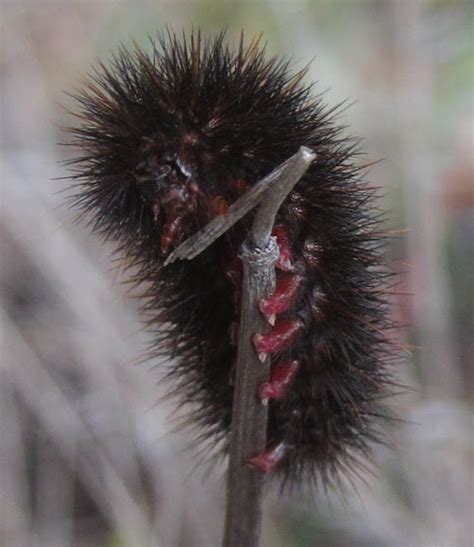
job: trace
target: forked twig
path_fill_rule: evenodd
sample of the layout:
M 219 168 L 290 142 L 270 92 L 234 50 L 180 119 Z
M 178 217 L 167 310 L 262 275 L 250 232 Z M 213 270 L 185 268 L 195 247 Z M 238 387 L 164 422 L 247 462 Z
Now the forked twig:
M 189 238 L 176 248 L 168 257 L 165 262 L 165 266 L 174 262 L 179 259 L 186 259 L 191 260 L 200 254 L 244 216 L 261 202 L 265 193 L 265 199 L 271 197 L 267 191 L 271 188 L 271 195 L 277 186 L 289 184 L 291 186 L 278 205 L 277 209 L 283 199 L 304 173 L 314 158 L 309 148 L 301 147 L 298 152 L 275 169 L 230 206 L 226 215 L 216 217 L 201 230 Z M 255 233 L 259 228 L 254 228 Z M 273 223 L 274 215 L 271 221 Z
M 202 252 L 253 208 L 260 204 L 254 218 L 252 227 L 242 247 L 239 255 L 243 263 L 242 296 L 233 402 L 227 490 L 226 516 L 223 547 L 257 547 L 259 541 L 262 510 L 263 476 L 260 472 L 245 466 L 246 461 L 265 449 L 267 441 L 267 427 L 268 407 L 262 404 L 257 396 L 259 385 L 268 381 L 270 374 L 270 360 L 268 356 L 262 364 L 258 357 L 252 342 L 253 334 L 264 332 L 270 327 L 257 310 L 258 301 L 272 293 L 275 285 L 275 264 L 278 257 L 277 244 L 271 233 L 278 210 L 284 199 L 304 174 L 315 158 L 315 154 L 307 147 L 301 147 L 299 151 L 254 186 L 230 207 L 228 214 L 215 218 L 200 231 L 181 244 L 168 258 L 166 265 L 178 259 L 192 259 Z

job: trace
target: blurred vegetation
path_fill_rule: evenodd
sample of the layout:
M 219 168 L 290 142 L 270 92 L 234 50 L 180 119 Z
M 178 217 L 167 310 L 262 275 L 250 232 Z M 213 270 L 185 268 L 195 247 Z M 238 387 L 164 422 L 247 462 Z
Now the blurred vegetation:
M 474 2 L 458 0 L 399 0 L 135 1 L 2 1 L 1 5 L 1 234 L 2 356 L 0 392 L 1 545 L 58 547 L 219 546 L 223 513 L 223 467 L 207 474 L 194 470 L 196 454 L 185 450 L 186 437 L 172 432 L 167 417 L 174 407 L 159 401 L 166 388 L 157 382 L 167 363 L 132 366 L 148 344 L 133 303 L 120 283 L 120 271 L 112 273 L 108 251 L 82 227 L 74 226 L 72 213 L 65 208 L 58 179 L 66 174 L 60 163 L 67 151 L 55 144 L 67 138 L 61 128 L 73 122 L 60 105 L 70 105 L 63 91 L 71 91 L 99 56 L 107 58 L 120 42 L 147 44 L 148 37 L 170 25 L 174 30 L 199 26 L 211 33 L 227 27 L 230 41 L 244 29 L 247 38 L 263 31 L 269 52 L 290 56 L 299 67 L 313 60 L 308 78 L 332 105 L 348 98 L 357 102 L 340 115 L 352 132 L 364 136 L 368 159 L 383 159 L 369 171 L 369 178 L 387 191 L 384 204 L 397 237 L 387 251 L 394 270 L 400 272 L 400 294 L 394 298 L 393 316 L 409 327 L 397 334 L 399 343 L 410 349 L 400 367 L 400 380 L 413 388 L 392 400 L 393 409 L 405 420 L 391 427 L 394 448 L 378 447 L 379 471 L 342 497 L 335 493 L 310 492 L 295 499 L 268 492 L 263 542 L 267 547 L 364 546 L 411 547 L 468 547 L 473 545 L 473 493 L 474 291 L 472 282 L 474 238 L 473 132 Z

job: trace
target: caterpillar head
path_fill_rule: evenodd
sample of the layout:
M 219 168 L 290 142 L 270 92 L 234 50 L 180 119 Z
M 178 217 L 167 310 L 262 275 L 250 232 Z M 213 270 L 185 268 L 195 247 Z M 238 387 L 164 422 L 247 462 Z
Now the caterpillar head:
M 174 36 L 160 37 L 150 56 L 139 49 L 132 52 L 122 49 L 107 66 L 100 63 L 96 71 L 85 80 L 83 89 L 73 96 L 81 106 L 79 127 L 72 130 L 83 155 L 73 160 L 80 186 L 76 202 L 88 215 L 92 212 L 95 229 L 107 238 L 123 242 L 145 238 L 157 240 L 162 256 L 203 226 L 216 214 L 225 214 L 228 206 L 262 176 L 296 151 L 306 138 L 310 138 L 318 124 L 319 103 L 305 101 L 309 89 L 299 85 L 305 71 L 293 74 L 288 71 L 288 63 L 273 58 L 267 59 L 257 40 L 233 50 L 223 44 L 224 34 L 201 45 L 199 34 L 181 42 Z
M 208 221 L 216 214 L 225 214 L 230 200 L 234 199 L 236 193 L 242 186 L 239 178 L 235 179 L 218 166 L 225 164 L 222 151 L 218 152 L 207 134 L 200 128 L 190 128 L 191 124 L 180 121 L 174 124 L 172 131 L 161 131 L 150 137 L 144 138 L 144 143 L 140 151 L 143 159 L 135 168 L 135 182 L 145 208 L 153 215 L 153 219 L 161 235 L 161 250 L 165 254 L 201 225 Z

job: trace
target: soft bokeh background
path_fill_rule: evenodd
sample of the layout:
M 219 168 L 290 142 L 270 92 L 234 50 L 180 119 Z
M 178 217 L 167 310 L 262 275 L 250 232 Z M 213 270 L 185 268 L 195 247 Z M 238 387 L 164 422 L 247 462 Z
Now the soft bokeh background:
M 262 544 L 273 547 L 352 546 L 467 547 L 473 545 L 473 446 L 472 427 L 474 334 L 473 294 L 474 204 L 473 167 L 473 3 L 466 1 L 369 0 L 193 1 L 22 1 L 1 2 L 1 289 L 2 332 L 0 401 L 1 545 L 8 547 L 53 547 L 218 546 L 222 531 L 224 495 L 223 468 L 195 470 L 196 452 L 185 450 L 186 436 L 174 433 L 167 417 L 175 407 L 159 400 L 163 394 L 158 363 L 134 364 L 146 349 L 147 338 L 141 329 L 135 303 L 119 283 L 121 274 L 112 269 L 108 250 L 83 227 L 76 227 L 59 191 L 65 183 L 54 179 L 66 175 L 59 163 L 69 152 L 55 143 L 66 139 L 60 127 L 72 123 L 60 105 L 69 103 L 63 92 L 72 89 L 98 56 L 106 57 L 119 42 L 141 42 L 169 23 L 176 29 L 199 25 L 212 32 L 228 25 L 230 40 L 243 28 L 248 36 L 264 31 L 269 52 L 291 55 L 300 68 L 314 57 L 309 76 L 332 105 L 349 97 L 357 102 L 341 115 L 354 133 L 364 136 L 369 158 L 384 160 L 371 169 L 370 178 L 388 191 L 384 207 L 392 209 L 391 228 L 399 236 L 387 250 L 394 269 L 403 274 L 393 313 L 412 328 L 401 331 L 399 342 L 411 348 L 400 368 L 400 380 L 413 388 L 391 402 L 404 421 L 390 426 L 393 449 L 377 448 L 378 471 L 343 497 L 317 494 L 314 503 L 268 493 Z

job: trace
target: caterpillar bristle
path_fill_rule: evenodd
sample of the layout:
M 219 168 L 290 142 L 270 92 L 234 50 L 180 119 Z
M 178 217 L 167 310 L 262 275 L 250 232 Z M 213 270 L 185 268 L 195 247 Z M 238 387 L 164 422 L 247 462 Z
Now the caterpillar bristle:
M 78 92 L 71 94 L 79 109 L 73 114 L 80 124 L 70 130 L 78 155 L 69 162 L 73 191 L 71 202 L 97 235 L 115 243 L 117 256 L 125 259 L 124 268 L 131 268 L 130 284 L 143 288 L 140 299 L 146 328 L 154 330 L 157 339 L 149 355 L 172 359 L 167 377 L 171 393 L 195 408 L 190 419 L 197 428 L 199 439 L 210 438 L 227 448 L 231 420 L 233 389 L 231 378 L 236 351 L 231 332 L 239 320 L 240 272 L 234 260 L 250 223 L 247 217 L 193 260 L 164 266 L 165 256 L 217 214 L 225 214 L 229 204 L 304 145 L 315 151 L 317 158 L 282 205 L 274 229 L 281 255 L 277 268 L 277 290 L 272 300 L 259 304 L 272 327 L 270 334 L 254 339 L 259 352 L 272 354 L 273 377 L 260 392 L 269 406 L 268 451 L 254 457 L 252 465 L 280 477 L 283 484 L 292 486 L 308 481 L 339 483 L 338 473 L 365 474 L 373 443 L 384 441 L 378 423 L 388 415 L 382 401 L 396 384 L 391 373 L 399 351 L 386 333 L 397 326 L 389 320 L 387 299 L 396 287 L 384 263 L 383 249 L 389 236 L 383 226 L 385 213 L 377 208 L 378 187 L 365 182 L 364 173 L 371 163 L 363 164 L 360 140 L 344 135 L 346 128 L 335 120 L 346 102 L 330 109 L 305 81 L 308 67 L 293 72 L 289 60 L 267 57 L 259 35 L 246 45 L 242 36 L 236 48 L 226 45 L 224 32 L 205 40 L 199 31 L 180 37 L 169 31 L 151 42 L 151 51 L 121 46 L 108 63 L 102 62 L 84 79 Z

